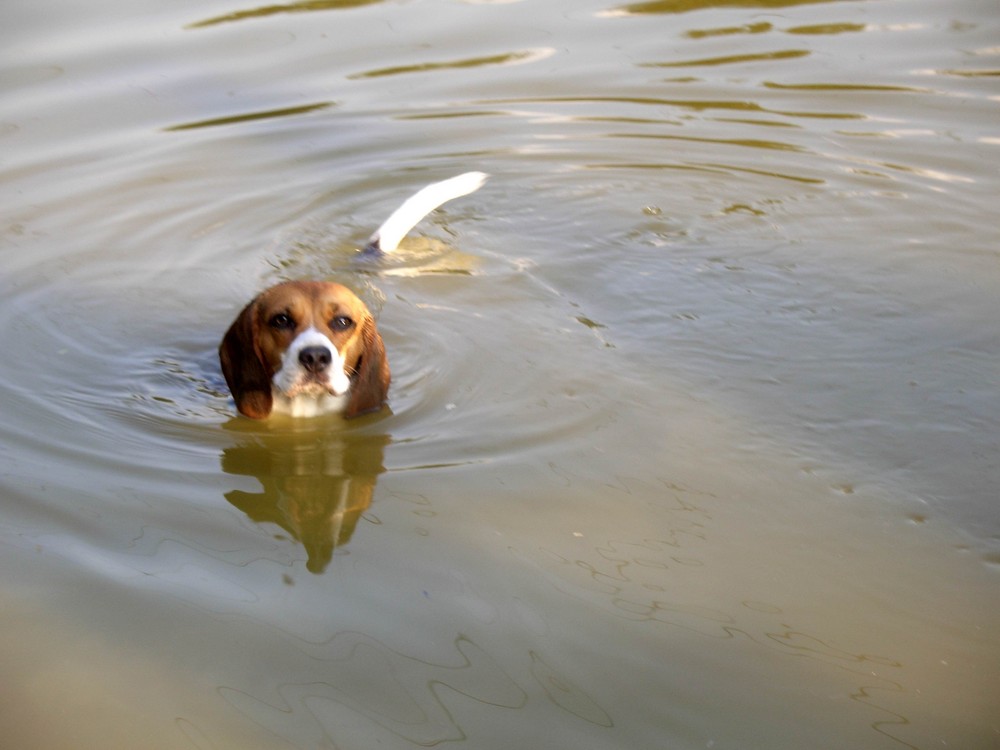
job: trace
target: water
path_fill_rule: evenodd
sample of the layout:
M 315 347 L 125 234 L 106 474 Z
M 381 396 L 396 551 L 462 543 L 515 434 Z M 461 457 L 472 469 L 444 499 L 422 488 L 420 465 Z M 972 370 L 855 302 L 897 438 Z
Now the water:
M 0 193 L 2 200 L 0 502 L 2 723 L 5 746 L 29 748 L 403 748 L 458 743 L 475 748 L 990 748 L 1000 743 L 1000 515 L 997 511 L 1000 257 L 994 205 L 1000 180 L 998 8 L 991 2 L 573 2 L 343 1 L 268 5 L 105 3 L 7 3 L 0 17 Z M 238 309 L 264 285 L 292 277 L 338 278 L 376 309 L 394 373 L 390 412 L 352 422 L 237 419 L 215 361 L 218 341 Z M 473 168 L 493 174 L 486 188 L 433 214 L 382 267 L 358 266 L 352 253 L 400 201 L 422 185 Z

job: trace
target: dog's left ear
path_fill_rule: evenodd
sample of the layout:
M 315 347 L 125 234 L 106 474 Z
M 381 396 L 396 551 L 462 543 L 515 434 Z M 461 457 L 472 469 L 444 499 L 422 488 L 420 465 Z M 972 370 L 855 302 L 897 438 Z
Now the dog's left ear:
M 240 413 L 250 418 L 261 419 L 268 417 L 272 409 L 273 401 L 271 381 L 257 344 L 256 299 L 247 305 L 229 328 L 219 348 L 221 369 Z
M 361 331 L 363 349 L 354 374 L 351 378 L 350 398 L 344 412 L 346 419 L 379 410 L 385 402 L 390 384 L 390 372 L 383 342 L 372 318 L 366 318 Z

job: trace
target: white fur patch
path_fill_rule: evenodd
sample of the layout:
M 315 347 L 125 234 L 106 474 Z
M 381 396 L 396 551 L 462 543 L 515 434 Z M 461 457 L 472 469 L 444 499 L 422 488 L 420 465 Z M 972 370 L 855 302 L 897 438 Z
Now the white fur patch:
M 291 398 L 275 391 L 272 409 L 272 413 L 304 418 L 313 417 L 329 414 L 341 414 L 349 403 L 347 394 L 340 395 L 322 394 L 318 396 L 300 394 Z
M 346 396 L 351 385 L 343 357 L 329 338 L 314 327 L 310 327 L 297 336 L 282 356 L 281 366 L 272 379 L 272 391 L 274 398 L 273 410 L 295 416 L 311 416 L 343 410 L 347 400 Z M 326 371 L 318 376 L 308 371 L 299 360 L 300 353 L 307 347 L 322 347 L 330 353 L 331 362 Z

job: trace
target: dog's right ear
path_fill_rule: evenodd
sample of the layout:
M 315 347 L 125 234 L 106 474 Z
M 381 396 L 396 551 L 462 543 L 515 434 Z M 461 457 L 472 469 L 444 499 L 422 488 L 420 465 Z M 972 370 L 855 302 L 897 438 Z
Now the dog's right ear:
M 273 401 L 271 380 L 264 363 L 257 341 L 258 328 L 257 315 L 257 299 L 246 306 L 227 331 L 219 348 L 221 369 L 240 413 L 250 418 L 261 419 L 268 417 L 272 409 Z

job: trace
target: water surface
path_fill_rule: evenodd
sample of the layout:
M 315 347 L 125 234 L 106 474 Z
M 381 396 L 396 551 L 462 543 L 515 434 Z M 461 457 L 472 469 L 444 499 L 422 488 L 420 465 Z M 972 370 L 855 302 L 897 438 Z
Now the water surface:
M 17 1 L 0 11 L 0 307 L 0 502 L 2 730 L 6 746 L 30 748 L 406 748 L 458 744 L 472 748 L 990 748 L 1000 743 L 1000 603 L 998 243 L 1000 18 L 990 2 L 936 2 L 339 0 L 255 6 L 230 2 L 126 3 L 102 0 L 84 7 Z M 293 277 L 335 278 L 357 290 L 378 314 L 395 376 L 389 411 L 359 421 L 237 418 L 215 360 L 219 338 L 243 303 L 267 284 Z M 382 266 L 358 265 L 354 251 L 400 201 L 422 185 L 472 168 L 493 174 L 485 189 L 435 212 Z

